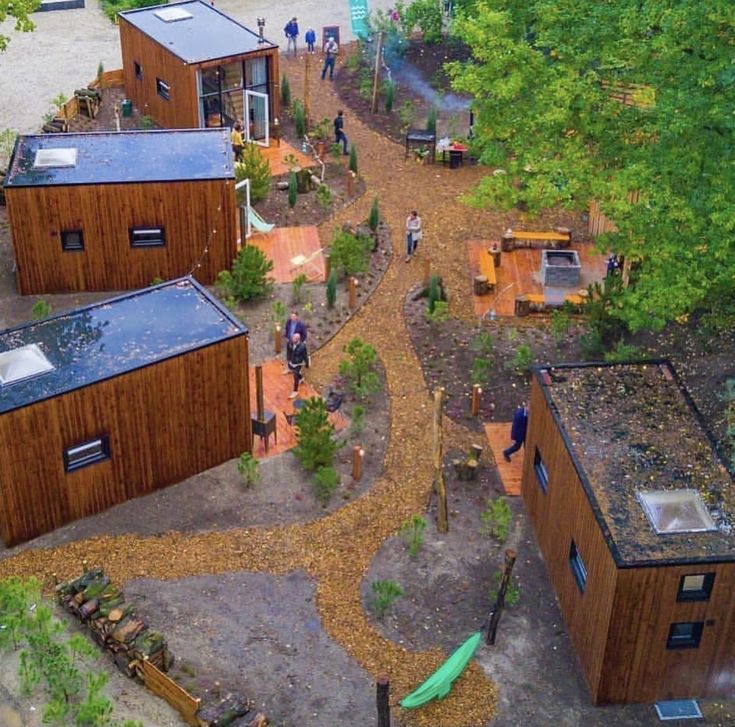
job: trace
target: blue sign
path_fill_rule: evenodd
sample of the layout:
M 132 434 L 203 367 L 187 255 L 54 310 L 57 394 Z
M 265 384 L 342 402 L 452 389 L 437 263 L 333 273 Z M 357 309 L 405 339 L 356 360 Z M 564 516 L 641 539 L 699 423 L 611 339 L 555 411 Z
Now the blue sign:
M 368 7 L 368 0 L 348 0 L 350 9 L 351 27 L 352 33 L 355 37 L 364 38 L 368 37 L 368 25 L 367 21 L 369 12 Z

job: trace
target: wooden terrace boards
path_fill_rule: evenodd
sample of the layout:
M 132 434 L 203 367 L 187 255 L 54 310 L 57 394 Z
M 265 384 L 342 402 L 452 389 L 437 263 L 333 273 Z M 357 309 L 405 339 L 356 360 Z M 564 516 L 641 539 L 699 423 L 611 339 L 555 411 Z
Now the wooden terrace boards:
M 295 268 L 290 261 L 299 254 L 307 258 L 319 251 L 321 246 L 316 226 L 291 227 L 275 228 L 268 234 L 254 234 L 247 240 L 248 244 L 258 247 L 268 258 L 274 262 L 274 267 L 271 274 L 277 283 L 289 283 L 301 273 L 306 274 L 310 280 L 322 282 L 325 276 L 324 258 L 322 254 L 317 255 L 303 268 Z
M 484 424 L 485 433 L 506 494 L 510 496 L 519 496 L 521 492 L 521 477 L 523 468 L 524 448 L 513 454 L 510 464 L 505 461 L 502 454 L 503 450 L 510 446 L 512 442 L 510 438 L 511 422 L 495 422 Z
M 289 167 L 284 161 L 285 157 L 292 155 L 296 158 L 297 165 L 303 168 L 314 166 L 315 162 L 312 157 L 303 153 L 285 141 L 281 140 L 279 145 L 272 141 L 269 147 L 259 147 L 262 154 L 268 160 L 270 167 L 272 176 L 279 176 L 285 174 L 290 171 Z

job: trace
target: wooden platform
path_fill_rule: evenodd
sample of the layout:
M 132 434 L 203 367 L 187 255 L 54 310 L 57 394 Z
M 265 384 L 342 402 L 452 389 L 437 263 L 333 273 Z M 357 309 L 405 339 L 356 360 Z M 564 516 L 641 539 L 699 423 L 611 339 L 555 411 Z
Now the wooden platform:
M 484 423 L 485 433 L 493 455 L 506 495 L 518 497 L 521 493 L 521 480 L 525 447 L 513 455 L 510 463 L 505 461 L 502 454 L 503 450 L 510 446 L 512 442 L 510 438 L 511 422 Z
M 313 226 L 275 228 L 268 234 L 255 233 L 247 240 L 248 244 L 258 247 L 274 264 L 271 274 L 277 283 L 289 283 L 302 272 L 308 276 L 310 280 L 323 282 L 325 277 L 325 266 L 323 254 L 319 253 L 310 263 L 303 268 L 295 269 L 291 263 L 292 259 L 299 255 L 307 257 L 320 250 L 320 242 L 317 227 Z
M 474 312 L 478 316 L 483 316 L 489 309 L 494 308 L 497 316 L 513 316 L 515 297 L 522 294 L 544 294 L 544 287 L 541 283 L 540 276 L 542 249 L 517 249 L 511 252 L 503 252 L 501 256 L 501 266 L 496 269 L 497 282 L 495 291 L 481 296 L 473 295 Z M 579 286 L 567 290 L 570 294 L 585 288 L 591 283 L 603 279 L 606 273 L 606 257 L 595 250 L 591 243 L 574 244 L 566 249 L 578 251 L 582 270 Z M 467 284 L 472 286 L 473 278 L 480 273 L 480 250 L 491 248 L 494 243 L 500 248 L 500 240 L 472 240 L 467 243 L 470 276 Z
M 297 159 L 297 164 L 303 168 L 307 168 L 312 166 L 316 163 L 312 157 L 303 153 L 282 139 L 279 147 L 272 140 L 270 147 L 259 147 L 263 155 L 268 161 L 270 166 L 272 176 L 279 176 L 285 174 L 290 171 L 289 166 L 283 162 L 285 157 L 291 154 Z
M 253 448 L 253 456 L 260 458 L 282 453 L 296 446 L 296 429 L 288 424 L 283 412 L 291 413 L 295 411 L 292 400 L 288 398 L 293 389 L 293 377 L 282 373 L 285 367 L 285 356 L 269 360 L 263 364 L 264 397 L 265 409 L 275 413 L 277 425 L 277 445 L 271 435 L 267 455 L 265 451 L 264 441 L 256 435 Z M 255 382 L 255 367 L 250 367 L 251 408 L 252 416 L 255 417 L 257 412 Z M 320 395 L 308 383 L 308 371 L 305 380 L 299 390 L 299 398 L 306 399 Z M 338 413 L 330 414 L 330 420 L 338 431 L 347 425 L 346 413 L 344 418 Z

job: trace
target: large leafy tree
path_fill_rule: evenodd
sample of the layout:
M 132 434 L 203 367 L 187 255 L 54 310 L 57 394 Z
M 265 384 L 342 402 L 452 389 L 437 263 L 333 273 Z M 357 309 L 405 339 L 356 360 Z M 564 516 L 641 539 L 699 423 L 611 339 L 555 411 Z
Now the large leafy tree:
M 477 142 L 482 161 L 495 169 L 482 181 L 471 198 L 474 204 L 507 208 L 522 202 L 532 213 L 557 204 L 583 209 L 592 198 L 600 201 L 603 211 L 616 222 L 619 232 L 605 236 L 601 243 L 641 263 L 630 288 L 620 293 L 624 300 L 615 313 L 633 328 L 658 325 L 697 308 L 715 308 L 735 295 L 735 2 L 727 0 L 478 0 L 454 26 L 473 51 L 473 62 L 452 67 L 455 87 L 475 96 Z M 640 190 L 640 202 L 630 203 L 629 194 Z M 621 88 L 628 91 L 627 104 L 620 101 Z
M 29 16 L 37 9 L 40 4 L 41 0 L 0 0 L 0 23 L 6 20 L 9 15 L 16 20 L 14 28 L 16 31 L 29 32 L 34 30 L 35 26 Z M 7 36 L 0 34 L 0 52 L 5 50 L 9 41 Z

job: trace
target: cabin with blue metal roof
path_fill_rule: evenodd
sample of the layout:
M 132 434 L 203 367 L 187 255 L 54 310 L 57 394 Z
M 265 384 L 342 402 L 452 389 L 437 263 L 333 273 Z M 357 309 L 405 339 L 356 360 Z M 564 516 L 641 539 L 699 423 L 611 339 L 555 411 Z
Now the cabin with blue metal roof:
M 224 129 L 187 129 L 171 131 L 144 131 L 18 136 L 5 181 L 5 193 L 15 257 L 18 289 L 23 294 L 136 289 L 148 285 L 155 279 L 171 279 L 192 273 L 203 284 L 212 284 L 221 270 L 228 269 L 237 252 L 239 235 L 234 170 L 229 133 Z
M 248 329 L 191 277 L 185 277 L 43 320 L 0 332 L 0 521 L 0 535 L 8 547 L 135 497 L 169 485 L 238 456 L 251 448 L 248 370 Z
M 279 47 L 263 37 L 263 24 L 257 34 L 205 1 L 188 0 L 177 3 L 127 10 L 118 14 L 125 89 L 128 97 L 141 112 L 150 116 L 160 125 L 168 128 L 217 127 L 232 127 L 236 121 L 243 121 L 246 138 L 268 146 L 269 142 L 269 126 L 279 115 Z

